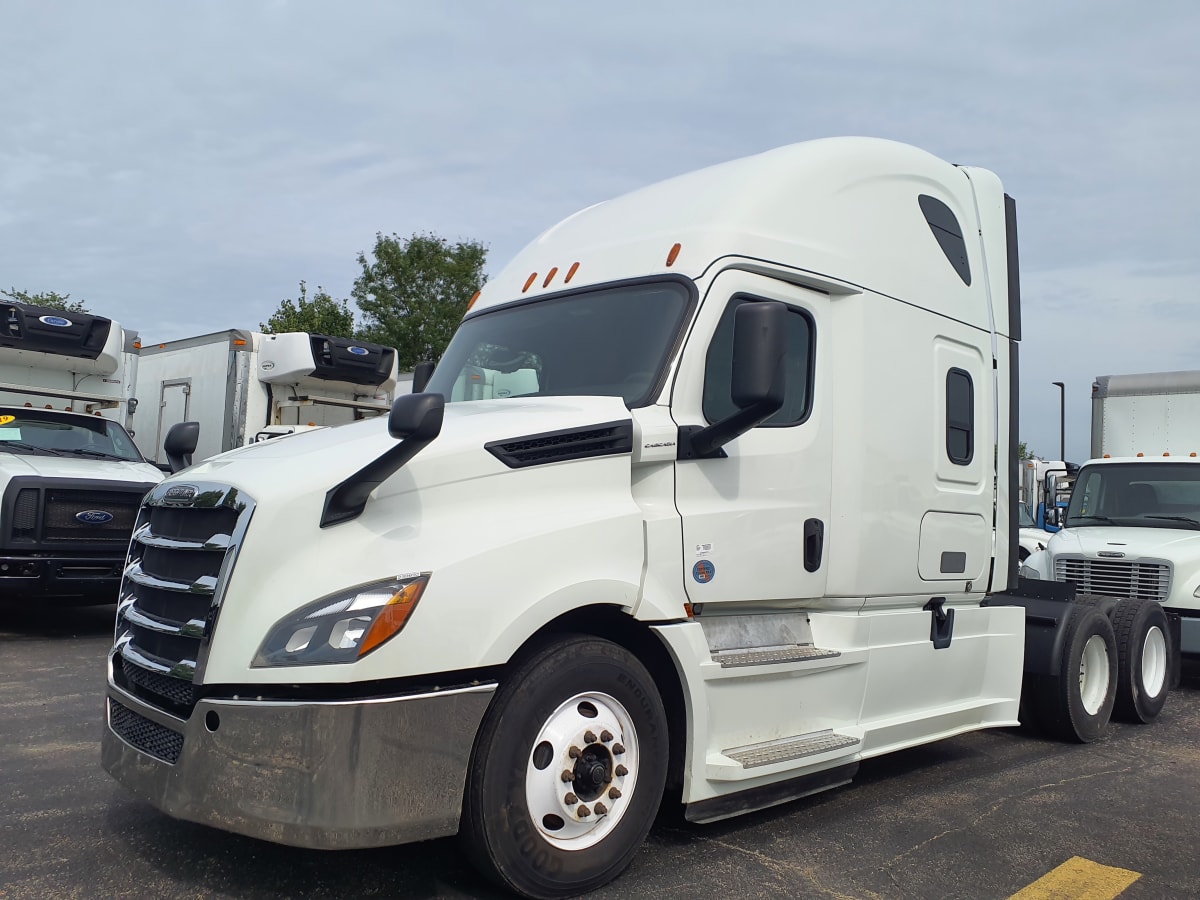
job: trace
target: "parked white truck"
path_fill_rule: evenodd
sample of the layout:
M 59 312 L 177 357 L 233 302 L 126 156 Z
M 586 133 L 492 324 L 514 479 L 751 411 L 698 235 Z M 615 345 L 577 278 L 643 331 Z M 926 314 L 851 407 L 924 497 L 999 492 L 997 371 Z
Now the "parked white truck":
M 394 349 L 366 342 L 309 333 L 265 334 L 241 330 L 229 330 L 143 347 L 138 376 L 137 440 L 144 453 L 152 456 L 172 424 L 187 420 L 200 422 L 200 435 L 195 457 L 200 460 L 263 439 L 317 427 L 342 424 L 388 412 L 397 384 L 397 363 Z
M 1200 457 L 1200 371 L 1100 376 L 1092 385 L 1092 459 L 1078 471 L 1065 520 L 1066 529 L 1048 542 L 1045 553 L 1029 557 L 1027 575 L 1076 583 L 1080 590 L 1123 597 L 1136 596 L 1154 600 L 1181 618 L 1181 651 L 1187 657 L 1200 657 Z M 1146 653 L 1164 653 L 1161 647 L 1146 647 Z
M 685 175 L 583 211 L 538 236 L 476 299 L 428 383 L 397 399 L 388 417 L 233 450 L 165 481 L 146 499 L 132 545 L 110 662 L 103 764 L 118 781 L 168 814 L 275 841 L 316 848 L 368 847 L 459 833 L 472 860 L 501 884 L 530 897 L 569 897 L 614 879 L 636 853 L 668 788 L 692 821 L 708 822 L 848 783 L 862 760 L 975 729 L 1018 724 L 1020 708 L 1051 733 L 1086 742 L 1101 735 L 1113 710 L 1150 721 L 1161 707 L 1134 709 L 1126 650 L 1163 622 L 1158 605 L 1137 603 L 1143 630 L 1119 642 L 1107 615 L 1051 581 L 1017 591 L 1017 351 L 1019 312 L 1014 206 L 992 172 L 949 164 L 906 144 L 846 137 L 799 144 Z
M 138 510 L 147 491 L 161 480 L 164 472 L 144 459 L 120 421 L 132 406 L 130 384 L 137 361 L 136 337 L 108 318 L 14 302 L 0 303 L 0 603 L 52 602 L 61 604 L 116 603 L 119 581 Z

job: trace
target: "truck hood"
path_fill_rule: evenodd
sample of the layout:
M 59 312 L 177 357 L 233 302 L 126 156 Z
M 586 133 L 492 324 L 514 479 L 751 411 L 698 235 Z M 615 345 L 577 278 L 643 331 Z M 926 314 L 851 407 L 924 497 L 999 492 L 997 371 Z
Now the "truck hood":
M 19 476 L 35 476 L 50 479 L 87 479 L 118 482 L 156 483 L 163 479 L 163 472 L 151 464 L 131 461 L 76 457 L 39 456 L 6 452 L 0 452 L 0 482 Z
M 489 400 L 446 404 L 441 434 L 377 490 L 374 497 L 476 479 L 512 471 L 484 447 L 488 443 L 631 419 L 622 399 L 613 397 L 572 397 Z M 273 439 L 220 454 L 171 477 L 173 481 L 210 480 L 238 487 L 256 499 L 324 493 L 397 444 L 388 432 L 385 416 L 370 420 Z
M 1126 559 L 1152 558 L 1172 560 L 1187 556 L 1200 557 L 1200 530 L 1166 528 L 1090 526 L 1079 528 L 1064 529 L 1054 534 L 1047 548 L 1052 556 L 1063 554 L 1080 554 L 1088 558 L 1097 558 L 1102 553 L 1123 553 Z
M 484 445 L 631 420 L 620 397 L 572 397 L 492 400 L 447 404 L 441 434 L 374 491 L 360 516 L 321 528 L 321 514 L 328 490 L 396 445 L 383 418 L 275 439 L 215 457 L 168 479 L 160 490 L 179 482 L 206 493 L 213 485 L 247 509 L 246 525 L 223 599 L 210 654 L 202 679 L 207 683 L 245 683 L 256 681 L 368 680 L 498 663 L 533 629 L 584 602 L 635 608 L 645 551 L 641 511 L 632 496 L 630 452 L 508 467 Z M 432 574 L 421 604 L 438 612 L 413 620 L 403 635 L 352 665 L 268 669 L 250 666 L 261 643 L 286 613 L 350 587 L 419 571 Z M 489 588 L 481 592 L 480 572 L 488 572 Z

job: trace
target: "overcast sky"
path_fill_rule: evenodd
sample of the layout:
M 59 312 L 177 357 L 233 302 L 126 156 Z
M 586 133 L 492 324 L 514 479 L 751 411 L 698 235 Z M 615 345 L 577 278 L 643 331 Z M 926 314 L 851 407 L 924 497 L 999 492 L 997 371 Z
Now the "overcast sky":
M 578 4 L 566 2 L 310 2 L 255 0 L 199 3 L 0 1 L 0 287 L 68 293 L 155 342 L 236 327 L 256 329 L 303 280 L 345 298 L 376 233 L 431 232 L 486 243 L 493 274 L 542 229 L 579 208 L 667 176 L 792 142 L 841 134 L 875 135 L 913 143 L 955 162 L 992 168 L 1018 203 L 1025 333 L 1022 349 L 1021 436 L 1041 456 L 1059 456 L 1059 392 L 1050 382 L 1066 382 L 1067 458 L 1081 462 L 1089 453 L 1090 385 L 1096 375 L 1200 368 L 1200 182 L 1193 170 L 1200 141 L 1200 9 L 1196 2 L 848 2 L 815 4 L 786 0 Z

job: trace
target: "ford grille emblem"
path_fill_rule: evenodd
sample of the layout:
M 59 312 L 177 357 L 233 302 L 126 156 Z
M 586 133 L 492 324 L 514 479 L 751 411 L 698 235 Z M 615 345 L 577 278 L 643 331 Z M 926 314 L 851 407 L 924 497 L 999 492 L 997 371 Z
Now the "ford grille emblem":
M 351 346 L 347 348 L 349 353 L 359 356 L 364 356 L 369 354 L 369 350 L 365 348 L 357 346 Z
M 69 320 L 60 316 L 48 315 L 39 317 L 39 321 L 44 324 L 56 327 L 70 327 L 73 323 Z
M 197 489 L 195 486 L 183 484 L 185 485 L 174 485 L 168 488 L 163 496 L 163 501 L 167 503 L 182 504 L 190 503 L 195 497 L 197 493 Z
M 114 515 L 108 511 L 100 510 L 85 510 L 76 514 L 75 517 L 79 522 L 86 524 L 99 525 L 109 523 L 114 519 Z

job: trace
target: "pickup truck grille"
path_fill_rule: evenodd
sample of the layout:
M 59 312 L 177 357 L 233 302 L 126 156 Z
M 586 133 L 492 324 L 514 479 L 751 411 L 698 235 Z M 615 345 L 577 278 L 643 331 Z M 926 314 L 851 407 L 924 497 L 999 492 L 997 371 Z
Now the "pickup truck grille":
M 148 495 L 137 520 L 122 581 L 117 618 L 117 639 L 112 662 L 112 678 L 117 685 L 147 703 L 184 720 L 190 715 L 197 699 L 195 682 L 214 623 L 225 581 L 253 509 L 253 502 L 233 488 L 217 485 L 169 485 L 158 487 Z M 149 722 L 128 709 L 116 715 L 110 706 L 110 721 L 118 734 L 137 747 L 137 737 L 155 730 Z
M 20 477 L 11 480 L 2 502 L 4 513 L 0 527 L 0 545 L 15 550 L 31 551 L 38 549 L 101 551 L 116 551 L 118 556 L 127 547 L 143 496 L 154 486 L 149 483 L 123 483 Z
M 1080 592 L 1121 598 L 1155 600 L 1164 604 L 1169 594 L 1171 582 L 1171 567 L 1165 562 L 1132 561 L 1121 559 L 1093 559 L 1078 557 L 1058 557 L 1055 562 L 1055 580 L 1075 582 Z

